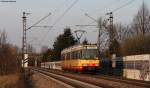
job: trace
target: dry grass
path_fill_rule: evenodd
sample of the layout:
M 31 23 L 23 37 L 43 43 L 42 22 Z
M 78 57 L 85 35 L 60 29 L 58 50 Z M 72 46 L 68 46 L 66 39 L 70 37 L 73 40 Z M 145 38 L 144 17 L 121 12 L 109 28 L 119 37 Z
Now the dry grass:
M 36 88 L 66 88 L 66 87 L 52 80 L 47 77 L 43 76 L 40 74 L 37 73 L 33 75 L 32 78 L 32 79 L 34 83 Z
M 23 86 L 23 82 L 24 81 L 20 80 L 20 74 L 10 74 L 12 75 L 0 76 L 0 88 L 25 88 Z

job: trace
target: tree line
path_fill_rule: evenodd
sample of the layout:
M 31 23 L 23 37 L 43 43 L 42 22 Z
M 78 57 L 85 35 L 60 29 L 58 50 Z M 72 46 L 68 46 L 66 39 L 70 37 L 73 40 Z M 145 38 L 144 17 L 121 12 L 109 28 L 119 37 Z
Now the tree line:
M 64 31 L 64 33 L 60 34 L 56 39 L 53 45 L 53 48 L 52 49 L 48 49 L 47 51 L 43 53 L 43 57 L 42 62 L 51 61 L 56 61 L 60 60 L 61 56 L 61 52 L 63 49 L 73 45 L 77 43 L 77 41 L 73 35 L 70 28 L 65 28 Z
M 102 55 L 106 57 L 108 57 L 112 54 L 114 53 L 115 54 L 118 56 L 136 55 L 141 54 L 150 54 L 150 12 L 148 8 L 145 3 L 143 3 L 137 13 L 134 17 L 132 22 L 128 25 L 124 25 L 120 23 L 112 25 L 114 26 L 113 29 L 115 32 L 115 40 L 109 43 L 105 49 L 104 51 L 101 51 Z M 108 32 L 108 36 L 110 35 Z M 103 48 L 103 44 L 101 44 L 102 46 Z
M 19 71 L 21 64 L 20 66 L 20 61 L 17 57 L 18 50 L 17 52 L 18 48 L 17 47 L 7 42 L 7 33 L 4 31 L 0 31 L 0 75 L 5 75 L 14 73 L 18 71 Z

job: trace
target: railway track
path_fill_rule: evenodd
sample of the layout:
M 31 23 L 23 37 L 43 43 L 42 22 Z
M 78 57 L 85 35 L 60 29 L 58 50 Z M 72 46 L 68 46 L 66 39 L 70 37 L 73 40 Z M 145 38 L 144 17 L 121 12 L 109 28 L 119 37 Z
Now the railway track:
M 101 74 L 97 75 L 92 76 L 92 77 L 101 79 L 110 80 L 114 80 L 112 81 L 118 82 L 130 84 L 138 86 L 147 87 L 145 88 L 150 88 L 150 82 L 147 82 L 138 80 L 134 80 L 121 78 L 116 78 L 112 76 L 100 75 Z
M 88 83 L 98 86 L 100 86 L 104 88 L 119 88 L 117 87 L 121 88 L 119 87 L 130 88 L 150 88 L 150 82 L 137 81 L 133 80 L 129 80 L 125 79 L 117 78 L 110 76 L 103 76 L 97 75 L 81 74 L 77 74 L 65 73 L 61 71 L 57 71 L 45 69 L 39 68 L 38 69 L 48 72 L 64 76 L 65 77 L 69 77 L 69 78 L 77 80 Z M 104 80 L 104 82 L 102 81 L 100 80 Z M 108 84 L 106 83 L 107 81 L 108 83 Z M 81 86 L 80 88 L 82 88 Z
M 55 79 L 63 82 L 71 86 L 73 87 L 71 88 L 103 88 L 92 84 L 91 84 L 77 80 L 73 79 L 60 75 L 49 72 L 48 71 L 36 68 L 30 68 L 30 69 L 38 72 L 44 75 L 51 77 Z

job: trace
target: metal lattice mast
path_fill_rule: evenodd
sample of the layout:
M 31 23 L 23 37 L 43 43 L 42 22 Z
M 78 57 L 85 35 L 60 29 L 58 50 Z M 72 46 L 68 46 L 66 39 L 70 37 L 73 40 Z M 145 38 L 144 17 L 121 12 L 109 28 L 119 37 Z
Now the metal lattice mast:
M 98 58 L 100 59 L 101 55 L 100 46 L 101 32 L 102 28 L 102 20 L 100 19 L 99 27 L 98 32 L 97 44 L 98 52 L 98 56 L 99 54 Z
M 109 15 L 109 19 L 108 19 L 110 23 L 109 28 L 109 34 L 110 44 L 115 38 L 115 32 L 113 26 L 113 13 L 111 12 L 106 14 L 107 15 Z
M 26 14 L 27 13 L 23 12 L 23 18 L 22 16 L 23 22 L 23 31 L 22 44 L 22 61 L 23 63 L 22 64 L 24 68 L 24 63 L 25 55 L 27 52 L 26 39 Z
M 143 1 L 142 9 L 143 9 L 142 13 L 143 17 L 142 15 L 142 22 L 143 20 L 142 25 L 142 31 L 144 36 L 145 32 L 145 6 L 144 8 L 145 5 L 144 0 Z
M 27 45 L 27 37 L 26 39 L 27 34 L 26 36 L 28 30 L 32 28 L 33 27 L 39 27 L 48 28 L 49 27 L 50 28 L 52 26 L 37 26 L 37 24 L 38 24 L 42 21 L 46 19 L 47 17 L 51 15 L 51 13 L 50 13 L 41 19 L 31 26 L 27 28 L 27 19 L 26 15 L 29 15 L 30 13 L 23 12 L 23 18 L 22 16 L 23 21 L 22 19 L 23 23 L 23 30 L 22 43 L 22 67 L 23 67 L 26 65 L 24 64 L 28 62 L 28 58 Z

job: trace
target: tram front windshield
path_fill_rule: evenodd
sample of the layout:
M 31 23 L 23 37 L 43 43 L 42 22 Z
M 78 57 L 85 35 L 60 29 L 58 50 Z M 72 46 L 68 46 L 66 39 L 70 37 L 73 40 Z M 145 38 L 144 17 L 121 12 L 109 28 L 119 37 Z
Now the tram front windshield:
M 86 59 L 96 59 L 98 52 L 98 50 L 96 49 L 84 49 L 83 52 L 83 58 Z

